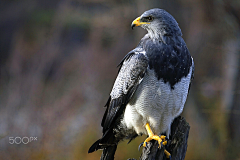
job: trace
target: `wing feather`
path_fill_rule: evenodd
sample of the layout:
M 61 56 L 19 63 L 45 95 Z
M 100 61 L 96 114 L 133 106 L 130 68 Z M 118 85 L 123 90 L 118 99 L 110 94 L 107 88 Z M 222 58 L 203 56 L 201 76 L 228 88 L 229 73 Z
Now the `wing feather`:
M 110 128 L 112 128 L 115 123 L 116 119 L 123 114 L 124 111 L 127 103 L 128 103 L 144 76 L 146 70 L 148 66 L 148 58 L 141 52 L 137 52 L 133 50 L 133 51 L 127 54 L 119 65 L 120 67 L 118 75 L 116 79 L 108 101 L 106 105 L 108 107 L 107 108 L 103 117 L 101 125 L 102 125 L 103 129 L 103 133 L 104 133 Z

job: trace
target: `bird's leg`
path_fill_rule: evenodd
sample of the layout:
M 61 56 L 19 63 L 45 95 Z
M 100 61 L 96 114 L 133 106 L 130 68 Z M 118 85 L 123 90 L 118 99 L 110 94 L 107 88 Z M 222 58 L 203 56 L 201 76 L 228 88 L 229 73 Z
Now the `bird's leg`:
M 154 135 L 150 127 L 149 123 L 148 122 L 145 126 L 149 136 L 143 143 L 143 146 L 146 147 L 146 145 L 149 141 L 154 140 L 158 141 L 159 147 L 160 149 L 162 145 L 166 145 L 167 143 L 166 136 L 162 135 L 159 137 L 158 135 Z M 164 150 L 164 152 L 167 158 L 170 158 L 170 154 L 171 155 L 167 150 Z

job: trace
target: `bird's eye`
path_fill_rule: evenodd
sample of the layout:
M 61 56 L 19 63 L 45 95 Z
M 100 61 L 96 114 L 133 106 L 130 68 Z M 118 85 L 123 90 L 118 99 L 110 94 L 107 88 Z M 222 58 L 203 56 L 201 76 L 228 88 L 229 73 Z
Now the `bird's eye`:
M 153 19 L 153 17 L 151 16 L 149 16 L 147 17 L 148 21 L 152 21 Z
M 154 18 L 151 16 L 145 16 L 147 17 L 142 17 L 141 20 L 143 22 L 149 22 L 153 21 Z

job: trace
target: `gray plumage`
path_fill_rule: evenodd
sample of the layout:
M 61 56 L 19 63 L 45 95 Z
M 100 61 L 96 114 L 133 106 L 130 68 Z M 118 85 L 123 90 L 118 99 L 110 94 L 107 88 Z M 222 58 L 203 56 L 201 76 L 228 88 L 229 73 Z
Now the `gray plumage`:
M 182 36 L 181 30 L 176 21 L 169 13 L 161 9 L 151 9 L 151 10 L 144 12 L 138 20 L 132 24 L 132 28 L 138 24 L 149 32 L 142 39 L 137 47 L 126 55 L 120 64 L 119 72 L 114 84 L 107 103 L 107 108 L 101 124 L 103 128 L 103 137 L 94 143 L 89 149 L 89 153 L 99 149 L 103 149 L 101 160 L 107 160 L 114 159 L 114 154 L 116 150 L 118 142 L 124 139 L 132 139 L 141 134 L 147 134 L 145 127 L 146 123 L 149 123 L 154 133 L 159 135 L 165 132 L 168 138 L 170 131 L 170 127 L 173 120 L 176 117 L 182 112 L 193 77 L 194 65 L 192 57 L 190 55 Z
M 147 30 L 149 35 L 153 41 L 158 40 L 160 40 L 164 42 L 165 44 L 169 39 L 168 35 L 169 36 L 182 36 L 182 33 L 180 27 L 179 27 L 177 22 L 173 17 L 173 16 L 169 14 L 169 13 L 162 9 L 152 9 L 145 12 L 141 15 L 142 18 L 151 16 L 155 19 L 151 22 L 151 25 L 143 24 L 141 27 Z

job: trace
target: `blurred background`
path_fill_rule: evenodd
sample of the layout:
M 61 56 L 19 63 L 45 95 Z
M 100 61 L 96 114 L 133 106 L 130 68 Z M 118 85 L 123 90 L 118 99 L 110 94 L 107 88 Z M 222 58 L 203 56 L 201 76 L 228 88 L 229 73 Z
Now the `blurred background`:
M 104 106 L 107 100 L 117 74 L 117 66 L 124 56 L 135 47 L 146 32 L 143 28 L 130 29 L 131 22 L 145 11 L 152 8 L 160 8 L 164 9 L 174 16 L 182 29 L 183 35 L 195 63 L 195 77 L 182 115 L 186 118 L 191 127 L 188 142 L 188 149 L 186 155 L 187 160 L 216 159 L 220 160 L 229 159 L 240 160 L 240 20 L 240 0 L 150 0 L 146 1 L 140 0 L 40 0 L 1 0 L 0 5 L 0 159 L 9 160 L 87 160 L 100 159 L 101 150 L 88 155 L 87 150 L 101 135 L 100 123 L 105 110 Z M 139 158 L 141 153 L 137 149 L 138 145 L 147 137 L 143 136 L 136 139 L 128 145 L 126 140 L 120 144 L 116 153 L 116 160 L 125 160 L 129 158 Z M 30 142 L 30 137 L 38 138 Z

